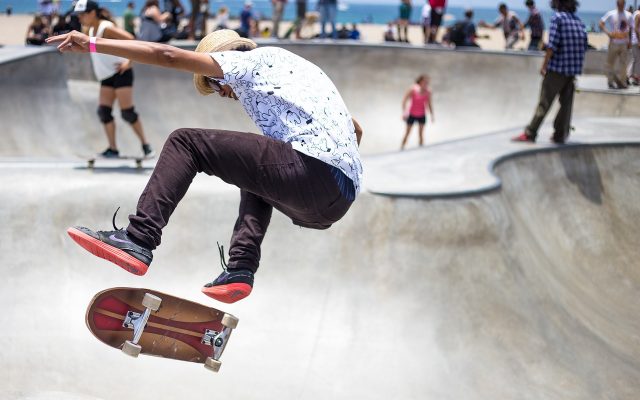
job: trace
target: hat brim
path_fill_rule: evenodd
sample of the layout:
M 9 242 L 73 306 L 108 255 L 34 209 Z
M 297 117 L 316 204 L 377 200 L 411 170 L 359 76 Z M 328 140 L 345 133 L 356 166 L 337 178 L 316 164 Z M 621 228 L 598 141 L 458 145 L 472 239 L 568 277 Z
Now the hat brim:
M 200 41 L 195 51 L 203 53 L 212 53 L 216 52 L 238 50 L 238 49 L 251 50 L 257 48 L 257 44 L 253 41 L 249 39 L 240 37 L 235 31 L 227 30 L 221 30 L 212 32 Z M 202 95 L 209 95 L 215 93 L 207 81 L 207 77 L 200 74 L 194 74 L 193 79 L 196 90 Z

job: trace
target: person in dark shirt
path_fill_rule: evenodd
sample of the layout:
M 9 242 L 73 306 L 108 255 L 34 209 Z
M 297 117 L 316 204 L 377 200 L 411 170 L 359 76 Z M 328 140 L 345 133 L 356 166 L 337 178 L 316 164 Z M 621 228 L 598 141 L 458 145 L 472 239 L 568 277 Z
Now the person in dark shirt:
M 48 36 L 48 29 L 46 24 L 44 18 L 39 15 L 36 15 L 27 30 L 26 39 L 26 44 L 33 45 L 43 45 L 45 40 Z
M 476 43 L 477 33 L 476 26 L 473 21 L 474 13 L 472 9 L 467 9 L 465 12 L 465 18 L 463 21 L 457 22 L 453 25 L 449 33 L 449 41 L 454 44 L 455 44 L 456 48 L 461 47 L 481 47 Z
M 527 0 L 525 4 L 530 11 L 530 15 L 525 23 L 525 27 L 529 27 L 531 31 L 531 35 L 530 42 L 528 48 L 529 51 L 535 51 L 540 50 L 540 48 L 544 32 L 544 22 L 540 11 L 536 8 L 534 0 Z
M 243 10 L 240 15 L 240 23 L 239 34 L 244 37 L 251 37 L 251 27 L 253 18 L 253 14 L 252 7 L 253 3 L 250 1 L 245 1 Z
M 60 35 L 66 33 L 73 31 L 72 30 L 70 26 L 67 22 L 67 19 L 65 15 L 59 15 L 56 23 L 52 28 L 52 35 Z

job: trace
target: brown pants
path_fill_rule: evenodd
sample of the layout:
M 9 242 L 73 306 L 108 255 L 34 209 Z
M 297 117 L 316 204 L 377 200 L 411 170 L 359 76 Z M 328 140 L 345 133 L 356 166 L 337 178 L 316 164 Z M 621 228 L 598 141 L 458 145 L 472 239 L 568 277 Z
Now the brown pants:
M 554 132 L 553 137 L 555 141 L 564 142 L 568 137 L 570 132 L 572 111 L 575 88 L 575 77 L 560 74 L 552 71 L 548 71 L 543 80 L 541 87 L 539 102 L 534 115 L 530 123 L 526 128 L 526 133 L 529 137 L 536 138 L 538 130 L 550 108 L 555 98 L 559 96 L 560 107 L 554 122 Z
M 606 70 L 608 82 L 609 85 L 616 84 L 625 87 L 627 86 L 627 72 L 629 56 L 629 51 L 627 43 L 618 44 L 610 42 L 608 49 L 606 64 Z
M 344 216 L 352 203 L 342 195 L 329 165 L 292 149 L 291 145 L 265 136 L 229 131 L 197 129 L 179 129 L 172 133 L 165 144 L 155 169 L 139 200 L 136 214 L 129 216 L 130 223 L 127 229 L 132 236 L 150 249 L 154 249 L 161 243 L 161 234 L 176 206 L 186 193 L 196 173 L 201 172 L 217 176 L 225 182 L 238 186 L 241 190 L 239 215 L 234 227 L 229 254 L 229 268 L 243 267 L 256 271 L 260 261 L 260 246 L 270 222 L 272 211 L 274 207 L 292 219 L 293 224 L 316 229 L 326 229 Z

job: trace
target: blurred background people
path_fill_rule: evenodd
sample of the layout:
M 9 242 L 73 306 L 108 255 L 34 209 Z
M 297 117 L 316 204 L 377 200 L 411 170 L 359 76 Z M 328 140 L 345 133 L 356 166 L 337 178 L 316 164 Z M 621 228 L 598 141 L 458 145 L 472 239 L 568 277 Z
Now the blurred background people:
M 332 28 L 331 36 L 334 40 L 337 38 L 336 20 L 337 14 L 337 0 L 318 0 L 318 6 L 320 13 L 321 32 L 320 35 L 321 38 L 327 38 L 326 25 L 328 22 Z
M 514 12 L 510 11 L 505 3 L 501 3 L 498 8 L 499 14 L 498 18 L 495 20 L 493 24 L 488 24 L 482 21 L 478 25 L 482 27 L 495 29 L 500 27 L 502 28 L 505 41 L 505 49 L 513 49 L 519 39 L 524 39 L 524 26 L 520 20 Z
M 544 22 L 542 16 L 540 12 L 536 7 L 534 0 L 527 0 L 525 3 L 526 7 L 528 8 L 530 13 L 528 18 L 524 25 L 525 27 L 529 27 L 531 31 L 530 40 L 528 47 L 528 51 L 536 51 L 541 49 L 544 32 Z
M 412 8 L 411 0 L 401 0 L 401 3 L 399 7 L 399 17 L 397 22 L 398 36 L 398 41 L 408 43 L 408 27 L 409 27 Z
M 39 15 L 35 15 L 33 20 L 28 27 L 26 34 L 25 43 L 29 45 L 43 45 L 45 40 L 49 35 L 49 31 L 46 23 L 43 17 Z
M 610 11 L 601 18 L 599 24 L 600 30 L 610 37 L 606 63 L 606 70 L 609 88 L 614 89 L 626 89 L 628 86 L 627 68 L 628 64 L 628 52 L 631 45 L 630 39 L 631 28 L 633 24 L 632 14 L 625 10 L 625 0 L 616 0 L 616 9 Z

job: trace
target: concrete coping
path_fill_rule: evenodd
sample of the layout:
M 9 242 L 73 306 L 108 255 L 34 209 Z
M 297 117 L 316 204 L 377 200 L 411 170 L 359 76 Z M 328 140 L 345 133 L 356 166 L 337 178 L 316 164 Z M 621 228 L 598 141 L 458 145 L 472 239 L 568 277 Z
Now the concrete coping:
M 54 47 L 46 46 L 24 46 L 13 45 L 7 46 L 0 47 L 0 64 L 3 64 L 13 62 L 36 55 L 48 52 L 57 51 Z
M 575 121 L 574 133 L 566 145 L 555 145 L 546 137 L 544 132 L 551 131 L 552 127 L 544 126 L 536 144 L 511 142 L 510 138 L 521 133 L 523 129 L 511 129 L 437 144 L 407 151 L 368 156 L 363 159 L 365 177 L 363 187 L 367 191 L 379 195 L 395 197 L 430 199 L 462 197 L 489 193 L 500 189 L 501 182 L 495 171 L 500 164 L 508 160 L 534 154 L 555 151 L 567 151 L 598 146 L 640 146 L 638 131 L 640 118 L 588 118 Z

